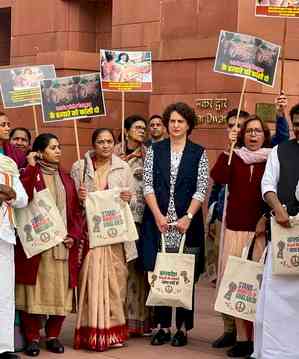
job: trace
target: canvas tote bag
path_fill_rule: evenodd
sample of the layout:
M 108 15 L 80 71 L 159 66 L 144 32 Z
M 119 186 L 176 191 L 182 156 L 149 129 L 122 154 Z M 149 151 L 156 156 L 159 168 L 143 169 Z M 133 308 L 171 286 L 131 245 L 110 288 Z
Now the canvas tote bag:
M 215 310 L 222 313 L 238 318 L 254 322 L 256 314 L 256 304 L 261 286 L 264 267 L 264 263 L 267 251 L 266 247 L 259 262 L 255 262 L 247 259 L 251 245 L 254 245 L 254 240 L 249 242 L 243 250 L 242 257 L 229 256 L 222 280 L 221 281 L 215 304 Z
M 134 241 L 138 239 L 138 234 L 131 211 L 128 204 L 120 200 L 120 191 L 116 189 L 111 190 L 89 192 L 86 199 L 85 205 L 89 236 L 89 247 L 92 248 L 130 241 Z
M 271 217 L 271 234 L 272 256 L 272 271 L 273 275 L 299 275 L 299 216 L 297 215 L 296 217 L 290 218 L 291 226 L 290 228 L 285 228 L 280 225 L 276 222 L 275 217 Z
M 162 233 L 161 240 L 161 251 L 157 255 L 154 272 L 149 272 L 148 276 L 150 287 L 150 292 L 147 299 L 146 306 L 158 306 L 181 307 L 192 310 L 193 285 L 194 281 L 195 258 L 195 254 L 183 254 L 186 236 L 183 235 L 178 253 L 167 253 L 165 249 L 165 240 Z
M 63 242 L 67 234 L 67 230 L 57 207 L 51 194 L 47 188 L 43 190 L 35 193 L 33 199 L 26 208 L 19 209 L 15 209 L 15 217 L 18 234 L 27 258 L 30 258 L 55 246 Z

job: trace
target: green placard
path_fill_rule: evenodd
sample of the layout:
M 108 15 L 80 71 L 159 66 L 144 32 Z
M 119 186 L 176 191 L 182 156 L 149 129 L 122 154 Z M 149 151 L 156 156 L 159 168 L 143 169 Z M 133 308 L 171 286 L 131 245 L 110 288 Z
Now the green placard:
M 256 106 L 256 115 L 260 117 L 262 121 L 267 122 L 275 122 L 276 116 L 276 108 L 275 104 L 271 103 L 257 103 Z

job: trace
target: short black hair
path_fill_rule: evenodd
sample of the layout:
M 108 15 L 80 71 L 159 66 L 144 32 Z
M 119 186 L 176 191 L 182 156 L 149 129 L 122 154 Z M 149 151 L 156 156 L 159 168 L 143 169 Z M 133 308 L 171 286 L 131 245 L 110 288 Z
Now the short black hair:
M 235 108 L 233 109 L 227 113 L 226 117 L 226 121 L 228 124 L 228 120 L 232 117 L 237 117 L 238 111 L 238 110 L 239 109 Z M 247 119 L 250 115 L 247 111 L 245 111 L 241 110 L 239 116 L 240 117 Z
M 147 127 L 147 123 L 145 119 L 145 118 L 139 115 L 131 115 L 125 119 L 125 121 L 124 125 L 126 130 L 129 131 L 133 124 L 138 121 L 142 121 Z
M 290 117 L 292 124 L 293 122 L 294 116 L 295 114 L 299 114 L 299 104 L 297 104 L 293 106 L 290 111 Z
M 55 135 L 51 133 L 44 133 L 37 136 L 33 143 L 32 150 L 33 152 L 37 152 L 39 151 L 43 152 L 49 144 L 52 139 L 57 139 L 55 140 L 59 141 L 58 137 Z
M 189 136 L 197 123 L 198 119 L 194 109 L 187 104 L 182 102 L 178 102 L 176 103 L 170 104 L 165 110 L 163 114 L 163 120 L 164 124 L 168 131 L 168 126 L 170 119 L 170 117 L 172 112 L 176 112 L 180 114 L 187 122 L 189 126 L 189 128 L 187 134 Z
M 129 60 L 129 55 L 127 53 L 123 52 L 119 54 L 117 59 L 118 63 L 120 61 L 122 56 L 125 56 L 126 58 L 126 62 L 130 61 Z
M 95 130 L 94 131 L 92 135 L 92 145 L 95 145 L 95 143 L 97 139 L 97 138 L 100 134 L 104 132 L 109 132 L 112 136 L 115 144 L 116 142 L 116 140 L 113 132 L 112 129 L 108 128 L 99 128 Z
M 107 62 L 109 62 L 113 60 L 114 58 L 112 51 L 105 51 L 105 57 Z
M 159 115 L 155 114 L 151 116 L 148 121 L 148 124 L 150 124 L 151 120 L 155 118 L 159 118 L 163 123 L 163 117 Z
M 29 145 L 31 142 L 31 135 L 30 131 L 26 128 L 22 127 L 18 127 L 13 129 L 12 129 L 9 135 L 9 139 L 11 140 L 14 135 L 16 131 L 20 131 L 25 132 L 28 138 Z

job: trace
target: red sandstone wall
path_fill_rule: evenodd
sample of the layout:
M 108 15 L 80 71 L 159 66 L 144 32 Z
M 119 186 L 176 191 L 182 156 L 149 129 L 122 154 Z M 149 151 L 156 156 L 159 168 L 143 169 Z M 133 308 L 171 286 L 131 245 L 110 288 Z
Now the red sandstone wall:
M 253 15 L 255 0 L 102 0 L 95 1 L 79 0 L 0 0 L 0 7 L 12 6 L 12 48 L 11 55 L 13 64 L 35 63 L 55 63 L 59 75 L 70 75 L 77 72 L 94 71 L 98 70 L 98 58 L 96 51 L 101 47 L 132 50 L 152 50 L 154 63 L 153 68 L 154 90 L 151 96 L 144 94 L 127 94 L 126 115 L 136 112 L 144 114 L 162 112 L 166 105 L 174 101 L 185 101 L 194 107 L 197 98 L 228 98 L 230 108 L 237 107 L 242 80 L 217 74 L 212 71 L 219 30 L 238 31 L 260 36 L 268 40 L 282 44 L 283 19 L 257 18 Z M 285 64 L 284 87 L 290 101 L 290 106 L 297 102 L 299 83 L 299 34 L 299 20 L 289 19 L 287 23 L 286 65 Z M 120 94 L 106 94 L 108 116 L 88 123 L 80 123 L 80 135 L 83 153 L 89 144 L 90 129 L 105 124 L 120 129 Z M 193 139 L 205 145 L 209 151 L 209 156 L 212 164 L 225 144 L 225 130 L 220 126 L 202 125 L 193 133 Z M 254 111 L 256 102 L 272 102 L 279 91 L 279 75 L 275 88 L 268 88 L 249 81 L 246 91 L 244 108 L 250 112 Z M 66 166 L 75 159 L 71 123 L 63 123 L 47 130 L 56 131 L 61 136 L 67 152 Z M 9 111 L 14 123 L 28 123 L 32 128 L 32 117 L 31 108 L 23 111 Z

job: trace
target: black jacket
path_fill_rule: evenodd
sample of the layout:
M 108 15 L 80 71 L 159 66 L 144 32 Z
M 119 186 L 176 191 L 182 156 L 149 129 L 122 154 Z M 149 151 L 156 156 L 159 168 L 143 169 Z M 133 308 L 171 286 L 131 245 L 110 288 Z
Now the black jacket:
M 177 176 L 174 199 L 177 216 L 180 218 L 185 215 L 192 199 L 193 195 L 196 191 L 198 172 L 198 166 L 204 150 L 200 145 L 187 141 L 183 154 Z M 170 140 L 167 139 L 160 142 L 153 144 L 154 159 L 153 170 L 153 185 L 155 193 L 160 210 L 163 215 L 167 214 L 170 196 L 170 165 L 171 159 Z M 161 235 L 157 227 L 152 213 L 148 206 L 146 206 L 144 214 L 139 245 L 139 256 L 145 271 L 150 271 L 154 270 L 155 263 Z M 199 256 L 197 272 L 202 273 L 204 268 L 204 230 L 202 210 L 200 209 L 193 218 L 190 226 L 186 234 L 186 247 L 197 248 Z

